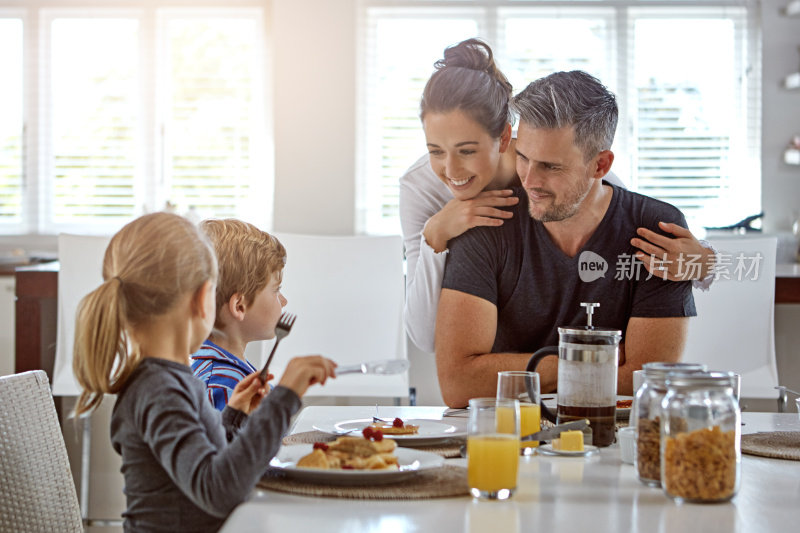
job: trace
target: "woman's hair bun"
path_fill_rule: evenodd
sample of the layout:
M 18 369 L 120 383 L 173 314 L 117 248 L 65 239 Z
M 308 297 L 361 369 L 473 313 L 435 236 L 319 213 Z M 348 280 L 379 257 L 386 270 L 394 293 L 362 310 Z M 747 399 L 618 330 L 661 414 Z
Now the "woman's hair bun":
M 424 120 L 425 115 L 430 112 L 443 113 L 455 110 L 464 111 L 494 138 L 500 138 L 508 124 L 513 122 L 513 116 L 509 109 L 509 101 L 512 95 L 512 86 L 494 62 L 493 54 L 489 45 L 480 39 L 470 38 L 445 49 L 443 58 L 435 63 L 435 71 L 425 85 L 420 103 L 420 118 Z
M 484 72 L 506 87 L 511 91 L 511 86 L 507 79 L 498 68 L 494 60 L 493 53 L 489 45 L 481 39 L 474 38 L 470 38 L 448 47 L 444 50 L 444 58 L 437 61 L 434 65 L 437 70 L 455 67 L 464 68 Z

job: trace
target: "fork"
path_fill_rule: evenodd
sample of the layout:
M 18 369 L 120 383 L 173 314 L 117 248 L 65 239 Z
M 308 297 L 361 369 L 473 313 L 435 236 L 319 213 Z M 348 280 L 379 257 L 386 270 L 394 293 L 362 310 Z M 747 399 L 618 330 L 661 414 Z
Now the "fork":
M 275 329 L 276 340 L 265 364 L 261 371 L 259 376 L 262 382 L 266 383 L 268 375 L 268 369 L 277 347 L 282 338 L 288 335 L 296 319 L 296 315 L 284 312 L 281 315 Z
M 375 415 L 371 418 L 373 419 L 373 423 L 391 423 L 394 421 L 390 421 L 382 419 L 378 417 L 378 405 L 376 402 L 375 409 Z

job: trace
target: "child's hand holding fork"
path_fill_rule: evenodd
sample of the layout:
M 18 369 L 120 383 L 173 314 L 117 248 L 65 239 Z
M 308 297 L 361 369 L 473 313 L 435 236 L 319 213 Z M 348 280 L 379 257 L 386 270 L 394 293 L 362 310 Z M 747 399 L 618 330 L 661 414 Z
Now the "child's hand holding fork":
M 267 383 L 262 383 L 259 377 L 259 372 L 254 372 L 243 379 L 236 385 L 232 394 L 228 402 L 229 406 L 245 413 L 249 414 L 260 405 L 261 401 L 269 393 L 269 387 Z M 274 379 L 274 375 L 268 374 L 267 381 Z

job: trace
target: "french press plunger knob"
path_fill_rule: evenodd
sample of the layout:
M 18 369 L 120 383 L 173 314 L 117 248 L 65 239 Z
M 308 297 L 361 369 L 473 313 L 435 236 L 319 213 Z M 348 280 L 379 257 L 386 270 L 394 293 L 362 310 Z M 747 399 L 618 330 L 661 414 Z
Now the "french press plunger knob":
M 601 305 L 598 303 L 594 303 L 582 302 L 580 305 L 586 309 L 587 315 L 587 325 L 589 328 L 593 328 L 592 321 L 592 317 L 594 312 L 594 308 Z

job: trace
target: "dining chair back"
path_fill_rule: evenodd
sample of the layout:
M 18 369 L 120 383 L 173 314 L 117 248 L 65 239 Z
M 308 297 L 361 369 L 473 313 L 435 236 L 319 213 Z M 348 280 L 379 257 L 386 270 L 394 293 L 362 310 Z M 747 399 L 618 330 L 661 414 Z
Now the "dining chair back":
M 83 526 L 79 504 L 68 460 L 66 447 L 58 420 L 47 376 L 41 369 L 7 376 L 0 377 L 0 480 L 0 531 L 27 532 L 55 531 L 62 532 L 83 532 Z
M 402 320 L 404 291 L 402 241 L 401 236 L 330 236 L 275 233 L 288 252 L 282 280 L 282 292 L 288 301 L 285 310 L 298 316 L 290 334 L 282 341 L 270 366 L 270 371 L 278 380 L 290 358 L 297 355 L 320 354 L 332 359 L 341 365 L 388 359 L 407 359 L 406 340 Z M 408 371 L 395 375 L 346 375 L 327 382 L 324 387 L 311 387 L 306 394 L 314 396 L 407 398 L 409 394 Z M 262 348 L 268 352 L 273 341 L 265 341 Z
M 698 316 L 690 319 L 689 333 L 683 361 L 707 364 L 710 370 L 732 371 L 741 374 L 741 398 L 777 398 L 778 377 L 774 333 L 774 316 L 776 253 L 777 239 L 773 237 L 761 237 L 740 236 L 709 239 L 719 253 L 716 279 L 708 292 L 693 291 Z
M 102 283 L 102 266 L 105 250 L 110 240 L 110 236 L 59 234 L 58 239 L 59 273 L 58 280 L 57 337 L 53 377 L 53 394 L 57 396 L 78 396 L 81 390 L 74 376 L 72 366 L 75 325 L 78 305 L 83 297 Z

